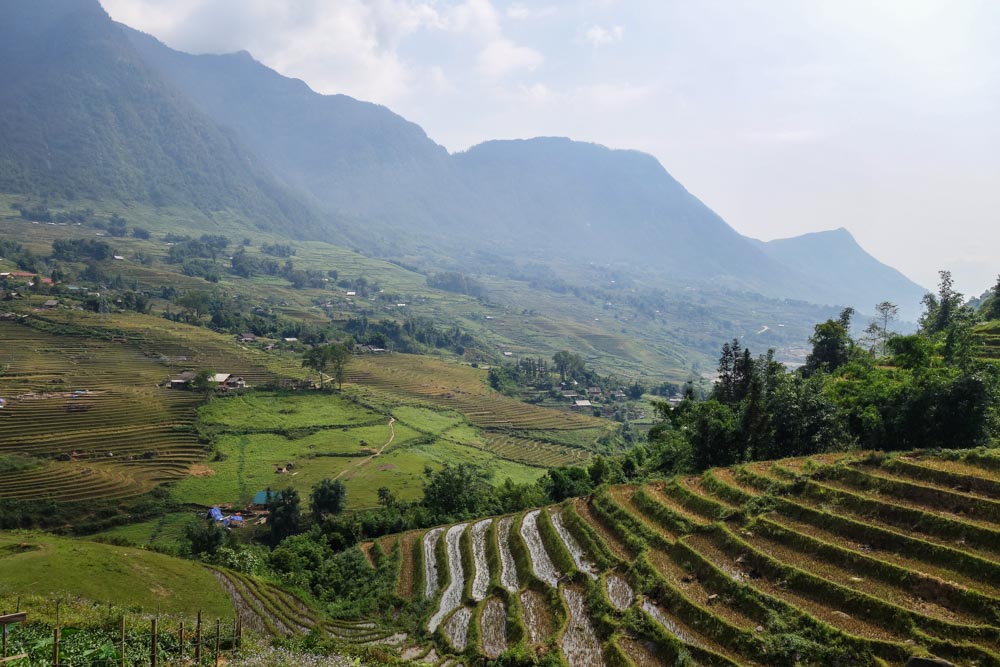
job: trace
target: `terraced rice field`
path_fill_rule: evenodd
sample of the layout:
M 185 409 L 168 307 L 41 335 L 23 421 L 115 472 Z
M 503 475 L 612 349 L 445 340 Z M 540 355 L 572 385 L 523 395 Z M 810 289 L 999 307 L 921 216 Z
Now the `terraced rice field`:
M 432 602 L 425 629 L 439 659 L 491 659 L 516 642 L 559 652 L 567 664 L 585 667 L 609 664 L 660 665 L 686 660 L 705 665 L 849 664 L 854 665 L 904 665 L 912 655 L 936 655 L 959 665 L 1000 665 L 1000 519 L 994 510 L 1000 499 L 1000 452 L 979 452 L 843 458 L 819 457 L 750 465 L 645 485 L 610 487 L 589 498 L 511 516 L 426 531 L 423 541 L 424 588 Z M 456 539 L 443 550 L 436 543 L 443 535 L 457 535 L 489 524 L 485 558 L 473 534 L 466 548 Z M 444 593 L 437 583 L 449 579 Z
M 278 587 L 230 570 L 213 567 L 213 573 L 232 599 L 244 627 L 257 633 L 278 637 L 302 636 L 314 632 L 345 642 L 361 644 L 381 644 L 395 646 L 404 642 L 408 638 L 405 634 L 381 627 L 370 621 L 335 621 L 327 619 L 319 612 L 294 595 Z
M 413 355 L 393 354 L 361 357 L 348 368 L 346 381 L 377 393 L 399 396 L 431 405 L 450 408 L 464 415 L 475 426 L 485 429 L 564 432 L 592 430 L 603 432 L 608 422 L 580 413 L 568 412 L 530 405 L 502 395 L 490 389 L 483 380 L 484 374 L 481 370 Z
M 205 399 L 193 392 L 170 390 L 162 386 L 168 378 L 185 369 L 208 369 L 238 374 L 252 384 L 272 383 L 302 372 L 272 355 L 242 348 L 232 338 L 146 316 L 100 318 L 95 315 L 70 311 L 55 311 L 29 317 L 26 322 L 0 321 L 0 395 L 7 403 L 0 411 L 0 454 L 26 455 L 39 461 L 35 468 L 4 475 L 0 482 L 0 499 L 75 501 L 86 499 L 123 499 L 143 494 L 160 484 L 188 477 L 193 465 L 203 460 L 207 450 L 195 431 L 196 409 Z

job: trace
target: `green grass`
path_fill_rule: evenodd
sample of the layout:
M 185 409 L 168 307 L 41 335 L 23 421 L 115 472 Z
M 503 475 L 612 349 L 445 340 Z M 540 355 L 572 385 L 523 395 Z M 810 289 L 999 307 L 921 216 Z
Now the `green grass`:
M 146 521 L 116 527 L 97 534 L 94 538 L 115 539 L 123 539 L 136 546 L 172 549 L 178 549 L 186 544 L 185 533 L 185 528 L 195 517 L 204 516 L 201 512 L 186 511 L 171 513 Z
M 33 532 L 0 532 L 0 593 L 5 597 L 20 594 L 43 596 L 78 596 L 100 603 L 139 608 L 148 612 L 159 610 L 165 613 L 195 613 L 200 609 L 211 617 L 232 617 L 234 610 L 229 598 L 210 571 L 199 564 L 148 551 L 57 537 Z
M 333 393 L 306 393 L 255 392 L 245 395 L 214 400 L 199 409 L 199 420 L 205 425 L 222 427 L 230 431 L 250 432 L 255 431 L 280 431 L 307 428 L 328 428 L 336 426 L 349 426 L 381 420 L 383 416 Z

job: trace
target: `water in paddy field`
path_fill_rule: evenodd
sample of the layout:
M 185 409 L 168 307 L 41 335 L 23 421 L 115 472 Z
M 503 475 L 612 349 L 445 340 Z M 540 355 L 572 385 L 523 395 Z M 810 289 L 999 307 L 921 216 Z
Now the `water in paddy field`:
M 522 606 L 524 622 L 529 634 L 532 644 L 539 644 L 543 642 L 551 635 L 554 630 L 547 599 L 543 594 L 531 589 L 526 589 L 520 596 Z
M 569 610 L 569 620 L 561 641 L 561 648 L 568 664 L 572 667 L 600 667 L 605 665 L 600 644 L 586 610 L 583 591 L 578 586 L 567 586 L 562 589 L 562 596 Z
M 585 555 L 582 548 L 573 536 L 567 529 L 562 520 L 562 513 L 550 510 L 550 515 L 554 528 L 571 555 L 578 570 L 585 573 L 593 579 L 597 578 L 594 565 L 585 559 Z
M 460 605 L 464 584 L 464 577 L 460 547 L 460 538 L 468 524 L 460 524 L 450 527 L 445 535 L 450 576 L 448 585 L 442 595 L 438 611 L 432 617 L 428 623 L 428 631 L 433 633 L 448 614 Z
M 536 577 L 551 586 L 556 587 L 561 575 L 552 562 L 544 547 L 538 529 L 537 520 L 541 510 L 533 510 L 525 515 L 522 523 L 521 534 L 525 541 L 531 558 L 532 569 Z
M 438 589 L 438 572 L 436 562 L 436 547 L 437 541 L 444 528 L 440 527 L 428 531 L 424 536 L 422 541 L 423 545 L 424 563 L 425 593 L 425 597 L 429 598 L 433 598 Z
M 606 578 L 606 585 L 609 598 L 613 606 L 619 611 L 623 611 L 632 605 L 635 599 L 634 591 L 624 578 L 617 574 L 611 573 Z
M 506 606 L 503 601 L 497 598 L 491 598 L 484 603 L 480 619 L 481 629 L 481 637 L 483 652 L 488 659 L 496 659 L 507 647 L 507 634 L 506 630 L 507 614 Z
M 472 609 L 468 607 L 461 607 L 444 623 L 443 629 L 446 636 L 456 651 L 460 652 L 465 651 L 467 646 L 469 626 L 472 615 Z
M 488 591 L 490 575 L 486 552 L 486 543 L 487 531 L 492 523 L 492 519 L 486 519 L 473 525 L 471 532 L 475 571 L 472 587 L 472 599 L 479 602 L 484 599 Z
M 503 587 L 512 593 L 518 591 L 518 583 L 516 567 L 514 559 L 510 549 L 510 533 L 514 518 L 512 515 L 499 520 L 497 526 L 498 538 L 501 566 L 500 582 Z
M 677 625 L 660 607 L 648 600 L 644 600 L 642 604 L 642 609 L 652 617 L 665 629 L 684 643 L 694 646 L 700 646 L 700 643 Z

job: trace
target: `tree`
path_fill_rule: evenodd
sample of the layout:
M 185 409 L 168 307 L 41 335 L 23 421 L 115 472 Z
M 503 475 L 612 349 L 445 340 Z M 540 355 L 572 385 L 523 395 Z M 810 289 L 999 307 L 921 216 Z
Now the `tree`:
M 963 306 L 964 296 L 953 288 L 953 279 L 950 271 L 943 270 L 938 272 L 940 277 L 937 295 L 927 293 L 923 299 L 925 311 L 920 320 L 921 333 L 932 335 L 945 332 L 952 323 L 954 318 Z
M 849 333 L 851 317 L 855 311 L 851 308 L 846 308 L 837 320 L 831 319 L 815 326 L 813 336 L 809 338 L 813 348 L 807 358 L 803 369 L 805 373 L 810 374 L 819 371 L 833 372 L 848 362 L 853 342 Z
M 113 214 L 108 224 L 107 229 L 109 234 L 114 237 L 125 237 L 127 234 L 127 225 L 126 220 L 117 214 Z
M 319 374 L 321 388 L 323 387 L 325 371 L 329 368 L 332 370 L 333 376 L 338 385 L 338 389 L 342 388 L 342 385 L 350 355 L 346 347 L 338 342 L 326 345 L 316 346 L 305 352 L 303 356 L 302 366 L 311 368 Z
M 554 353 L 553 362 L 557 372 L 559 372 L 561 381 L 565 381 L 566 379 L 582 371 L 584 367 L 584 363 L 580 356 L 565 350 Z
M 338 515 L 345 509 L 347 489 L 343 482 L 339 480 L 324 479 L 314 486 L 311 493 L 311 508 L 314 519 L 319 520 L 325 515 Z
M 332 369 L 333 376 L 338 385 L 338 389 L 342 389 L 342 385 L 350 355 L 347 349 L 344 345 L 338 343 L 334 343 L 326 346 L 329 364 Z
M 191 381 L 190 384 L 191 388 L 197 391 L 206 393 L 210 391 L 214 388 L 214 384 L 213 379 L 214 375 L 213 371 L 206 369 L 201 369 Z
M 224 529 L 212 520 L 194 519 L 185 528 L 185 535 L 190 543 L 191 553 L 196 556 L 205 555 L 214 555 L 225 542 L 226 536 Z
M 898 319 L 899 307 L 888 301 L 884 301 L 876 305 L 876 314 L 865 329 L 865 338 L 870 344 L 869 351 L 879 357 L 884 356 L 887 352 L 887 342 L 893 334 L 889 329 L 890 324 Z
M 465 519 L 484 514 L 495 513 L 498 503 L 490 481 L 491 475 L 489 471 L 476 465 L 464 463 L 454 464 L 446 463 L 442 468 L 436 471 L 426 468 L 425 473 L 424 496 L 423 503 L 435 521 L 442 523 Z
M 718 367 L 718 380 L 713 388 L 712 397 L 722 403 L 733 406 L 739 403 L 747 395 L 754 370 L 754 362 L 749 349 L 743 350 L 738 340 L 734 338 L 731 344 L 726 342 L 723 346 Z
M 996 320 L 1000 319 L 1000 276 L 998 276 L 996 284 L 991 290 L 990 297 L 986 305 L 984 312 L 984 318 L 988 320 Z
M 379 505 L 386 508 L 393 508 L 397 503 L 397 499 L 394 493 L 387 487 L 383 486 L 378 489 L 377 494 Z
M 314 370 L 319 374 L 320 382 L 320 388 L 323 388 L 325 377 L 325 372 L 329 364 L 329 358 L 323 346 L 316 346 L 306 351 L 303 355 L 302 366 L 310 368 Z
M 301 531 L 302 522 L 300 497 L 297 491 L 290 487 L 276 494 L 268 494 L 267 508 L 269 512 L 268 524 L 270 531 L 271 545 L 277 545 L 284 539 Z

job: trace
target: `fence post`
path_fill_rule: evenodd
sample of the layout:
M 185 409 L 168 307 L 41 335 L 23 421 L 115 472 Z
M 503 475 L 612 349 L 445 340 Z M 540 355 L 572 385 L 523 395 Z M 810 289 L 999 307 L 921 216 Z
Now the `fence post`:
M 121 667 L 127 667 L 126 662 L 126 616 L 123 612 L 121 620 L 121 635 L 120 639 L 121 659 Z
M 0 650 L 0 658 L 7 658 L 7 625 L 3 623 L 2 628 L 2 650 Z M 4 611 L 0 611 L 0 616 L 6 615 Z
M 219 663 L 220 651 L 221 621 L 221 619 L 217 619 L 216 635 L 215 642 L 215 648 L 214 665 L 218 667 Z
M 59 667 L 59 643 L 60 635 L 59 620 L 60 622 L 59 613 L 59 603 L 57 600 L 56 605 L 56 621 L 54 631 L 53 658 L 53 663 L 55 667 Z
M 182 665 L 184 661 L 184 622 L 182 619 L 179 624 L 178 641 L 178 665 Z
M 195 657 L 195 661 L 197 665 L 201 665 L 202 649 L 202 613 L 200 609 L 197 615 L 196 634 Z
M 150 667 L 156 667 L 157 663 L 157 638 L 157 618 L 155 617 L 151 619 L 151 629 L 150 652 Z

